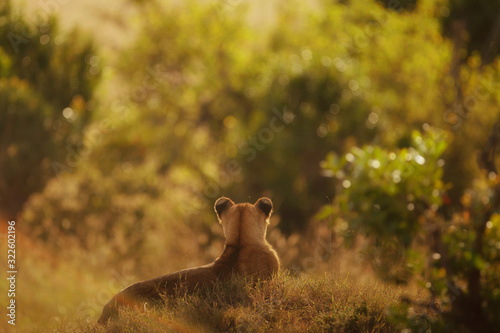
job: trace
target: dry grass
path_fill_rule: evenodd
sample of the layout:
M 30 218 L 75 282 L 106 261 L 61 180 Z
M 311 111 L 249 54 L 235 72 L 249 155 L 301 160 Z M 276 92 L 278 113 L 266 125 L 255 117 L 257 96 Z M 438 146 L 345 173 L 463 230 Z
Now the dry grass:
M 118 320 L 103 328 L 93 331 L 95 321 L 87 322 L 82 320 L 69 324 L 62 322 L 52 325 L 49 329 L 56 332 L 224 332 L 259 332 L 263 331 L 284 332 L 299 332 L 303 331 L 318 332 L 330 331 L 335 332 L 395 332 L 400 330 L 386 319 L 386 309 L 391 305 L 397 303 L 401 295 L 401 291 L 393 287 L 373 284 L 369 285 L 352 284 L 346 277 L 326 276 L 322 278 L 295 277 L 283 273 L 271 281 L 258 283 L 250 283 L 241 278 L 236 278 L 227 283 L 216 284 L 212 290 L 201 291 L 193 295 L 179 295 L 179 297 L 167 299 L 165 307 L 152 308 L 140 313 L 132 310 L 122 311 Z

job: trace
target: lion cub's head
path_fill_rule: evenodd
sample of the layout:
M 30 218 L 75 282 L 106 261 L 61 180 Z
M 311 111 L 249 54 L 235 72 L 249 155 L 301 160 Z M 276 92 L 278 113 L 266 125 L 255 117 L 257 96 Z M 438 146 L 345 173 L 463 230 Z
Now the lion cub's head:
M 266 242 L 265 240 L 267 228 L 273 208 L 271 200 L 267 198 L 261 198 L 254 204 L 244 203 L 236 204 L 228 198 L 222 197 L 215 202 L 215 209 L 219 221 L 222 225 L 227 244 L 235 246 L 240 246 Z

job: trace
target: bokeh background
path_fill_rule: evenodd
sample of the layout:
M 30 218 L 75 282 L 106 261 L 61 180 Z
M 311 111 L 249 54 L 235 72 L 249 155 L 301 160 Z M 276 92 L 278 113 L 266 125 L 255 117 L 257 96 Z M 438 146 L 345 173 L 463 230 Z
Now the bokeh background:
M 495 150 L 500 138 L 500 3 L 494 0 L 340 1 L 246 1 L 242 0 L 186 1 L 113 0 L 108 2 L 75 0 L 3 0 L 0 6 L 0 206 L 2 236 L 7 230 L 6 221 L 16 219 L 18 236 L 18 329 L 33 329 L 53 322 L 94 321 L 103 304 L 117 291 L 129 283 L 213 260 L 221 253 L 224 241 L 212 207 L 216 199 L 224 195 L 238 202 L 254 202 L 263 195 L 272 198 L 275 210 L 268 236 L 289 271 L 310 276 L 339 271 L 355 272 L 352 277 L 418 287 L 455 319 L 469 327 L 480 320 L 499 326 L 500 296 L 500 250 L 499 179 L 495 165 Z M 5 278 L 0 283 L 2 300 L 7 296 Z

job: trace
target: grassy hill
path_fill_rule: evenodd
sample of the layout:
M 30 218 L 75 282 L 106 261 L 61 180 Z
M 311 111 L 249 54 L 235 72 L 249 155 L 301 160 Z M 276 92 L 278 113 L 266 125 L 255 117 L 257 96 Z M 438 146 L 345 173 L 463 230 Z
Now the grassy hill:
M 227 283 L 216 284 L 212 290 L 201 291 L 193 295 L 181 295 L 167 300 L 165 307 L 148 307 L 145 312 L 123 311 L 119 319 L 105 328 L 93 329 L 104 305 L 118 291 L 128 285 L 149 276 L 145 272 L 133 274 L 133 270 L 106 268 L 87 252 L 76 248 L 69 248 L 65 251 L 56 253 L 20 231 L 18 237 L 19 258 L 18 291 L 16 296 L 17 310 L 17 324 L 14 328 L 3 320 L 0 324 L 0 331 L 11 332 L 204 332 L 237 331 L 252 332 L 273 331 L 300 332 L 304 331 L 319 332 L 398 332 L 408 326 L 401 314 L 401 298 L 415 299 L 422 297 L 415 294 L 411 288 L 387 285 L 355 270 L 350 275 L 330 272 L 320 276 L 311 274 L 292 274 L 286 269 L 271 281 L 259 283 L 251 283 L 241 278 L 235 278 Z M 7 295 L 7 280 L 0 280 L 0 293 Z
M 399 332 L 409 325 L 403 320 L 397 320 L 402 298 L 419 299 L 409 287 L 398 287 L 378 282 L 364 273 L 326 273 L 320 276 L 311 274 L 292 274 L 285 270 L 271 281 L 259 283 L 251 283 L 240 278 L 235 278 L 227 283 L 216 284 L 213 289 L 192 295 L 181 295 L 167 300 L 165 307 L 148 307 L 145 312 L 123 311 L 119 320 L 105 328 L 93 329 L 104 305 L 119 290 L 132 283 L 148 277 L 146 272 L 135 272 L 124 268 L 120 271 L 94 263 L 95 258 L 85 251 L 72 248 L 56 253 L 20 231 L 18 237 L 19 258 L 18 291 L 16 296 L 17 312 L 17 323 L 15 328 L 4 321 L 0 322 L 0 331 L 11 332 L 203 332 L 238 331 L 252 332 L 273 331 L 300 332 L 304 331 L 321 332 Z M 0 280 L 0 293 L 7 295 L 7 280 Z
M 233 331 L 258 332 L 264 331 L 283 332 L 309 331 L 314 332 L 398 332 L 402 329 L 388 320 L 389 308 L 398 302 L 404 292 L 400 289 L 379 284 L 364 285 L 351 283 L 347 277 L 335 276 L 326 276 L 319 278 L 294 277 L 284 272 L 271 281 L 260 283 L 249 283 L 238 277 L 228 283 L 215 285 L 213 290 L 205 291 L 192 295 L 179 295 L 175 298 L 167 298 L 166 307 L 147 308 L 141 313 L 131 310 L 122 312 L 119 319 L 105 328 L 94 329 L 94 324 L 97 318 L 70 320 L 55 322 L 49 327 L 40 328 L 38 332 L 44 332 L 48 329 L 55 332 L 209 332 Z

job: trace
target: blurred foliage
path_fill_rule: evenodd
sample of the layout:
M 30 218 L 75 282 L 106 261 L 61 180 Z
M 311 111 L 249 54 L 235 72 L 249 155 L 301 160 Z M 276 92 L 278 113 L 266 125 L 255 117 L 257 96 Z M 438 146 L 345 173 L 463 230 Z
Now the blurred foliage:
M 379 0 L 379 2 L 383 4 L 387 9 L 398 11 L 407 10 L 414 10 L 418 1 L 419 0 Z
M 413 130 L 411 146 L 396 151 L 383 149 L 379 146 L 354 147 L 350 152 L 341 157 L 334 153 L 329 154 L 323 164 L 326 174 L 336 177 L 340 188 L 333 204 L 325 207 L 317 216 L 321 219 L 335 217 L 334 228 L 348 245 L 354 246 L 356 242 L 361 244 L 360 248 L 361 258 L 371 265 L 380 277 L 386 280 L 406 283 L 415 275 L 423 286 L 428 287 L 440 303 L 432 309 L 452 322 L 413 317 L 406 325 L 411 328 L 415 323 L 438 332 L 445 332 L 463 325 L 469 328 L 491 329 L 498 326 L 499 296 L 500 291 L 496 282 L 500 273 L 500 247 L 498 229 L 498 199 L 499 177 L 493 173 L 477 177 L 470 188 L 461 196 L 462 209 L 455 212 L 449 221 L 443 214 L 443 207 L 451 203 L 446 194 L 447 185 L 442 182 L 442 167 L 446 161 L 442 157 L 448 142 L 443 131 L 427 127 L 424 135 Z M 410 317 L 407 305 L 393 310 L 395 318 Z M 478 301 L 479 310 L 474 307 Z
M 448 5 L 441 8 L 445 17 L 443 19 L 443 25 L 445 33 L 453 38 L 464 39 L 465 53 L 463 51 L 463 56 L 470 55 L 475 51 L 480 53 L 484 62 L 487 63 L 493 61 L 500 51 L 499 47 L 500 31 L 500 2 L 493 0 L 450 0 Z
M 461 41 L 458 45 L 460 56 L 463 60 L 470 56 L 475 52 L 481 54 L 484 63 L 491 63 L 500 52 L 500 3 L 495 0 L 440 0 L 435 2 L 432 9 L 440 16 L 444 34 L 454 41 Z M 415 10 L 420 4 L 418 0 L 379 0 L 387 9 L 403 13 Z
M 334 232 L 336 238 L 359 253 L 384 280 L 404 283 L 414 278 L 428 289 L 440 307 L 432 311 L 472 327 L 463 313 L 481 298 L 480 310 L 470 311 L 472 318 L 479 313 L 486 324 L 498 325 L 499 293 L 495 283 L 498 279 L 499 214 L 495 202 L 498 177 L 478 168 L 477 154 L 486 144 L 493 123 L 499 118 L 500 92 L 500 61 L 476 52 L 487 40 L 484 31 L 494 32 L 494 10 L 486 14 L 488 1 L 478 1 L 479 12 L 467 1 L 327 1 L 309 3 L 277 0 L 266 5 L 269 16 L 257 5 L 246 2 L 126 1 L 139 12 L 128 24 L 137 33 L 135 42 L 120 49 L 113 58 L 99 57 L 94 47 L 76 32 L 61 34 L 55 19 L 32 24 L 8 6 L 0 14 L 0 19 L 0 109 L 0 192 L 2 209 L 17 212 L 31 193 L 21 216 L 25 232 L 65 256 L 72 257 L 71 247 L 90 253 L 88 261 L 100 268 L 112 263 L 129 271 L 153 274 L 205 262 L 219 254 L 223 240 L 211 206 L 218 197 L 226 195 L 238 202 L 253 202 L 261 195 L 272 196 L 279 231 L 270 233 L 290 265 L 302 267 L 293 258 L 323 260 L 300 252 L 303 248 L 332 257 L 332 249 L 300 244 L 317 242 Z M 411 318 L 411 307 L 403 304 L 394 311 L 394 318 Z M 330 229 L 310 232 L 320 219 L 331 221 Z M 431 327 L 444 330 L 442 322 L 432 320 Z M 466 20 L 466 27 L 450 28 L 459 20 Z
M 93 65 L 93 46 L 75 31 L 66 35 L 59 34 L 57 22 L 53 17 L 46 21 L 29 22 L 11 7 L 8 2 L 0 11 L 0 177 L 0 209 L 12 215 L 18 213 L 29 195 L 42 189 L 46 182 L 60 171 L 54 161 L 61 161 L 74 151 L 80 149 L 84 128 L 89 122 L 92 109 L 92 91 L 97 81 L 98 68 Z
M 344 152 L 354 145 L 375 142 L 404 147 L 410 138 L 408 129 L 428 123 L 434 126 L 446 126 L 461 115 L 448 115 L 445 110 L 454 99 L 454 91 L 447 75 L 451 55 L 449 43 L 440 36 L 439 16 L 435 17 L 431 2 L 421 1 L 414 11 L 404 14 L 389 12 L 375 3 L 352 1 L 347 5 L 323 3 L 324 10 L 319 12 L 306 5 L 298 3 L 278 12 L 267 28 L 256 28 L 252 22 L 241 24 L 246 19 L 246 6 L 242 4 L 225 10 L 219 6 L 187 4 L 162 6 L 154 2 L 141 5 L 141 13 L 149 19 L 137 22 L 137 29 L 142 32 L 133 46 L 123 52 L 115 68 L 107 68 L 104 75 L 113 87 L 85 134 L 89 138 L 77 161 L 84 159 L 95 176 L 76 169 L 82 179 L 95 178 L 97 183 L 123 172 L 145 174 L 155 193 L 166 194 L 159 184 L 171 184 L 169 191 L 177 200 L 173 208 L 178 217 L 208 230 L 213 220 L 211 206 L 218 196 L 227 195 L 239 201 L 256 199 L 260 195 L 272 196 L 280 216 L 280 229 L 287 234 L 307 228 L 308 221 L 334 191 L 333 185 L 324 181 L 319 164 L 328 151 Z M 473 149 L 485 136 L 466 128 L 469 148 Z M 472 105 L 469 117 L 485 123 L 491 119 L 491 113 L 473 113 Z M 456 161 L 454 170 L 468 171 L 469 160 Z M 134 196 L 144 183 L 137 180 L 138 185 L 128 184 L 136 190 L 126 194 Z M 80 220 L 94 210 L 93 206 L 85 206 Z M 466 187 L 472 178 L 463 174 L 460 179 Z M 64 172 L 68 164 L 62 163 L 60 170 Z M 479 100 L 473 107 L 483 106 Z
M 399 149 L 395 151 L 387 151 L 378 146 L 355 147 L 341 159 L 336 153 L 330 153 L 323 165 L 326 174 L 334 176 L 341 186 L 333 206 L 325 206 L 317 217 L 324 218 L 332 214 L 336 215 L 340 213 L 343 218 L 336 222 L 342 224 L 338 227 L 346 232 L 344 236 L 347 243 L 353 246 L 357 236 L 361 235 L 367 237 L 370 241 L 364 245 L 362 251 L 368 262 L 373 264 L 379 275 L 390 281 L 394 280 L 404 282 L 410 277 L 415 264 L 401 258 L 411 257 L 413 240 L 420 227 L 422 216 L 427 210 L 436 211 L 442 202 L 442 197 L 445 189 L 442 180 L 442 169 L 438 167 L 444 164 L 441 156 L 447 145 L 442 133 L 431 128 L 423 135 L 416 131 L 412 132 L 412 141 L 410 147 Z M 401 263 L 402 267 L 398 267 L 397 263 Z

